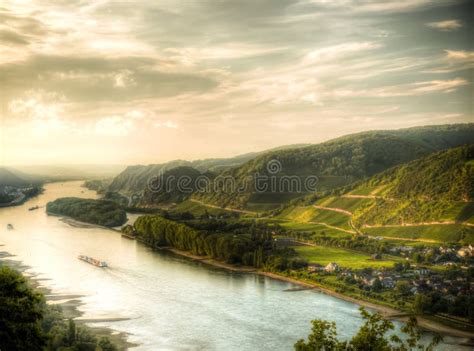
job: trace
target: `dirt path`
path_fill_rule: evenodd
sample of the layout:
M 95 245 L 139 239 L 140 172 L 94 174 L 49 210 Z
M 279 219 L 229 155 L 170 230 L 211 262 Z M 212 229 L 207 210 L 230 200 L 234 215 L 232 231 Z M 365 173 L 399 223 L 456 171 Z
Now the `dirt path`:
M 354 215 L 352 213 L 346 210 L 339 208 L 324 207 L 324 206 L 313 205 L 313 207 L 317 208 L 318 209 L 331 211 L 340 213 L 350 216 Z
M 447 221 L 442 222 L 438 221 L 434 221 L 432 222 L 408 223 L 398 224 L 376 225 L 371 225 L 365 224 L 364 223 L 363 228 L 389 228 L 394 227 L 392 228 L 403 227 L 413 227 L 419 226 L 440 225 L 446 225 L 459 224 L 469 226 L 474 226 L 474 224 L 469 223 L 465 222 Z
M 197 203 L 206 207 L 213 208 L 217 209 L 230 211 L 240 213 L 254 215 L 258 215 L 258 213 L 256 212 L 243 210 L 227 207 L 221 207 L 216 205 L 208 204 L 198 200 L 194 199 L 190 199 L 191 202 L 193 202 Z
M 397 199 L 382 196 L 374 195 L 362 195 L 348 194 L 347 194 L 339 196 L 342 198 L 346 198 L 365 199 L 380 199 L 388 201 L 394 201 Z
M 309 222 L 302 222 L 300 223 L 305 223 L 321 225 L 340 231 L 352 234 L 356 234 L 356 232 L 354 231 L 349 230 L 334 226 L 328 224 L 323 222 L 317 222 L 311 221 Z

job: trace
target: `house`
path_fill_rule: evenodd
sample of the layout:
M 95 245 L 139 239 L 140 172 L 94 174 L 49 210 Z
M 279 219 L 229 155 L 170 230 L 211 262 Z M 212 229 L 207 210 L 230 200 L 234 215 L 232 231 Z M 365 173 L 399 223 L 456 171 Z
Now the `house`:
M 457 255 L 461 257 L 470 257 L 474 255 L 474 249 L 472 245 L 468 245 L 470 246 L 460 248 L 457 252 Z
M 414 271 L 415 273 L 416 274 L 420 276 L 424 276 L 429 275 L 430 271 L 428 269 L 424 268 L 419 268 Z
M 340 268 L 337 263 L 333 262 L 330 263 L 323 269 L 327 272 L 336 272 L 340 270 Z
M 381 280 L 381 283 L 384 288 L 388 288 L 390 289 L 394 287 L 395 285 L 395 281 L 390 277 L 386 277 Z
M 315 263 L 310 263 L 312 264 L 308 264 L 307 268 L 309 272 L 314 272 L 321 271 L 323 268 L 323 266 L 319 264 Z
M 374 260 L 380 260 L 382 259 L 382 255 L 378 254 L 374 254 L 370 257 Z

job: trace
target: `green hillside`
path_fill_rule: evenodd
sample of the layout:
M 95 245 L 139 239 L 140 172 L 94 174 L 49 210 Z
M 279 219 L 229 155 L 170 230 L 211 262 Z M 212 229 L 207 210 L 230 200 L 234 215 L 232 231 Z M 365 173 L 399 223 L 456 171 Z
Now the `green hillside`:
M 303 180 L 309 175 L 318 177 L 317 190 L 322 191 L 334 189 L 374 175 L 397 165 L 405 163 L 447 148 L 462 145 L 468 142 L 474 142 L 474 124 L 434 126 L 397 130 L 393 131 L 380 131 L 360 133 L 339 138 L 323 143 L 302 148 L 270 152 L 262 155 L 238 167 L 223 173 L 223 176 L 229 176 L 234 178 L 238 188 L 246 190 L 229 192 L 225 187 L 218 184 L 212 187 L 216 191 L 195 195 L 200 201 L 225 206 L 243 208 L 262 201 L 254 200 L 255 198 L 268 197 L 270 192 L 256 192 L 254 188 L 248 186 L 249 179 L 254 180 L 256 174 L 270 176 L 295 176 Z M 299 192 L 291 194 L 284 191 L 271 191 L 272 203 L 285 203 L 293 195 L 300 196 L 305 194 Z M 277 160 L 281 166 L 279 172 L 275 175 L 268 172 L 267 166 L 271 160 Z
M 387 170 L 368 179 L 338 190 L 333 195 L 315 199 L 310 199 L 288 206 L 277 215 L 278 219 L 292 223 L 292 227 L 297 227 L 296 223 L 305 224 L 322 223 L 327 226 L 338 228 L 341 232 L 350 229 L 355 232 L 398 240 L 413 240 L 423 242 L 451 242 L 474 243 L 474 144 L 471 144 L 433 154 Z
M 154 182 L 149 182 L 148 186 L 145 188 L 143 197 L 141 200 L 141 205 L 145 206 L 149 206 L 161 204 L 169 204 L 182 202 L 191 196 L 196 189 L 196 178 L 202 174 L 192 167 L 185 166 L 181 166 L 165 171 L 163 175 L 156 178 Z
M 377 194 L 384 197 L 376 199 L 371 205 L 362 208 L 355 213 L 354 219 L 357 224 L 396 224 L 441 221 L 469 221 L 474 214 L 472 202 L 474 198 L 474 144 L 437 153 L 428 157 L 395 168 L 373 177 L 359 186 L 363 188 L 384 189 Z

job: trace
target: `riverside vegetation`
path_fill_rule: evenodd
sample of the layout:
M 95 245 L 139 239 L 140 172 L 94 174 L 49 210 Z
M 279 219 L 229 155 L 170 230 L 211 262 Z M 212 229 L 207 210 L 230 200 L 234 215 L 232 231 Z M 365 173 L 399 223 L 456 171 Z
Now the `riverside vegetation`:
M 122 225 L 126 222 L 127 219 L 125 210 L 119 205 L 114 202 L 105 200 L 81 199 L 83 198 L 66 197 L 68 198 L 60 198 L 48 203 L 46 207 L 48 214 L 67 216 L 77 220 L 98 225 L 109 227 L 114 227 Z
M 214 168 L 194 167 L 192 163 L 174 161 L 160 165 L 130 167 L 101 189 L 107 198 L 127 206 L 127 211 L 146 212 L 152 214 L 138 219 L 133 226 L 126 226 L 123 231 L 153 247 L 170 247 L 227 263 L 272 272 L 354 298 L 397 309 L 409 314 L 421 315 L 467 332 L 474 332 L 473 265 L 474 225 L 473 186 L 474 124 L 411 128 L 394 131 L 363 132 L 315 145 L 275 150 L 257 155 L 235 165 Z M 255 172 L 268 175 L 267 165 L 273 159 L 281 164 L 280 175 L 317 175 L 320 180 L 318 189 L 310 193 L 254 193 L 250 191 L 228 193 L 212 186 L 210 192 L 181 194 L 175 188 L 169 193 L 150 191 L 145 182 L 158 170 L 167 177 L 188 176 L 193 180 L 200 174 L 207 174 L 212 183 L 217 175 L 233 176 L 238 185 Z M 130 199 L 133 193 L 137 201 L 124 203 L 123 199 Z
M 31 287 L 27 280 L 18 272 L 8 267 L 0 266 L 0 350 L 50 351 L 116 351 L 117 347 L 106 337 L 97 337 L 92 330 L 84 326 L 75 324 L 73 320 L 66 321 L 59 306 L 55 305 L 51 306 L 47 305 L 43 295 Z

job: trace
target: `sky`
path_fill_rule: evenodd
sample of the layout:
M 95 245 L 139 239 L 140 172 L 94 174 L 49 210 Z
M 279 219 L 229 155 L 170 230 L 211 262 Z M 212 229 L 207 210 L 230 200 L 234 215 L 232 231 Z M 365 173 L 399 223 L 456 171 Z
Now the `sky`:
M 101 0 L 15 1 L 3 0 L 0 6 L 0 164 L 140 164 L 159 163 L 175 159 L 193 159 L 224 157 L 295 143 L 317 143 L 342 135 L 366 130 L 399 128 L 432 124 L 474 122 L 474 48 L 473 27 L 474 1 L 440 0 L 331 0 L 147 1 L 106 1 Z

